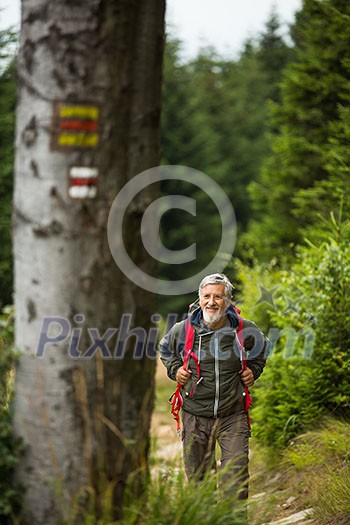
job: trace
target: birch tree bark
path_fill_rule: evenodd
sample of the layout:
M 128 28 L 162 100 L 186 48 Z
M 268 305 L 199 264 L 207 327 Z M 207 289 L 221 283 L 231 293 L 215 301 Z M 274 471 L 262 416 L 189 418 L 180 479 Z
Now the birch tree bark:
M 153 397 L 154 360 L 143 358 L 136 361 L 128 350 L 123 359 L 110 358 L 106 353 L 107 345 L 112 355 L 118 332 L 108 328 L 118 328 L 123 314 L 132 314 L 132 325 L 148 329 L 155 306 L 152 295 L 136 287 L 121 274 L 112 258 L 107 242 L 106 227 L 109 210 L 117 193 L 133 176 L 159 163 L 159 135 L 161 76 L 165 0 L 23 0 L 20 46 L 18 61 L 18 97 L 16 131 L 16 170 L 13 219 L 15 271 L 16 344 L 21 353 L 16 378 L 15 429 L 27 448 L 16 475 L 26 490 L 21 524 L 51 525 L 64 513 L 64 503 L 70 508 L 78 501 L 84 507 L 89 494 L 112 482 L 114 489 L 114 507 L 117 515 L 129 472 L 147 463 L 148 437 Z M 153 196 L 151 187 L 130 207 L 126 221 L 129 247 L 135 262 L 151 275 L 155 265 L 139 244 L 139 217 Z M 38 350 L 45 334 L 53 341 Z M 104 335 L 106 347 L 97 343 Z

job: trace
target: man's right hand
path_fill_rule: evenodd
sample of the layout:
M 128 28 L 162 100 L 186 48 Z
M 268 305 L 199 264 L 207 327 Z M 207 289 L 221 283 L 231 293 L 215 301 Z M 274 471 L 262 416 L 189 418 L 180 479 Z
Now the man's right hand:
M 192 373 L 193 372 L 185 370 L 183 366 L 179 368 L 176 374 L 176 381 L 183 386 L 186 384 L 190 377 Z

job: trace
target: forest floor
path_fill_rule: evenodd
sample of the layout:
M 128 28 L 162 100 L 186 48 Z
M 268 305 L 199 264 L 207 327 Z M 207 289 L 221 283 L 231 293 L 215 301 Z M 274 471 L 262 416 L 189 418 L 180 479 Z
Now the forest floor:
M 287 467 L 281 470 L 273 469 L 265 464 L 264 458 L 260 452 L 256 442 L 252 439 L 250 455 L 250 489 L 249 512 L 249 525 L 287 525 L 291 524 L 304 525 L 319 525 L 312 513 L 312 509 L 305 507 L 305 496 L 298 487 L 298 480 L 290 480 Z M 152 444 L 152 459 L 153 469 L 164 471 L 170 468 L 183 469 L 181 440 L 176 433 L 176 425 L 170 413 L 170 405 L 166 402 L 176 385 L 168 379 L 164 367 L 158 362 L 156 377 L 156 403 L 151 428 Z

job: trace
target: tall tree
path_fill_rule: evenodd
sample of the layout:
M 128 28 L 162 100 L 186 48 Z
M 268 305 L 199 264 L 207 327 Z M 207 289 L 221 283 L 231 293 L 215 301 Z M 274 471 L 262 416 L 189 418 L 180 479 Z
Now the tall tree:
M 256 218 L 250 225 L 249 241 L 260 257 L 270 259 L 278 254 L 285 254 L 287 249 L 301 241 L 306 230 L 315 223 L 315 210 L 326 217 L 334 208 L 334 198 L 327 199 L 328 180 L 332 169 L 333 189 L 340 187 L 343 194 L 349 193 L 350 186 L 349 177 L 344 168 L 347 162 L 346 143 L 348 139 L 348 128 L 345 123 L 345 114 L 349 101 L 349 72 L 350 4 L 345 0 L 304 0 L 301 11 L 297 14 L 293 32 L 296 53 L 296 57 L 286 70 L 282 85 L 282 103 L 274 109 L 273 123 L 279 132 L 272 142 L 273 153 L 262 171 L 260 180 L 253 183 L 250 189 Z M 337 148 L 338 163 L 334 157 Z M 333 170 L 337 163 L 337 175 Z
M 138 334 L 149 327 L 154 309 L 154 297 L 127 280 L 117 268 L 109 249 L 106 232 L 107 217 L 114 198 L 127 181 L 144 170 L 159 164 L 160 93 L 163 39 L 164 0 L 88 0 L 81 2 L 28 0 L 22 4 L 22 21 L 18 62 L 18 93 L 14 211 L 16 346 L 21 352 L 16 379 L 15 427 L 27 450 L 16 476 L 27 487 L 21 524 L 55 525 L 64 509 L 86 504 L 87 494 L 97 494 L 103 485 L 112 487 L 115 514 L 119 512 L 128 473 L 147 464 L 148 434 L 153 397 L 154 361 L 144 356 L 133 360 L 132 344 L 121 357 L 129 326 L 122 332 L 120 325 L 123 313 L 132 315 L 132 326 L 139 327 Z M 149 189 L 136 198 L 124 217 L 129 249 L 136 263 L 149 273 L 154 270 L 152 260 L 145 255 L 139 242 L 140 215 L 152 193 Z M 112 359 L 117 330 L 106 331 L 119 326 L 119 359 Z M 44 337 L 57 340 L 44 347 Z
M 268 118 L 268 106 L 271 101 L 279 101 L 279 82 L 282 77 L 282 72 L 291 57 L 291 50 L 280 35 L 280 27 L 277 17 L 272 13 L 262 34 L 254 41 L 246 44 L 238 59 L 223 59 L 211 48 L 204 48 L 192 62 L 183 63 L 180 59 L 180 42 L 171 38 L 167 40 L 164 77 L 162 135 L 162 163 L 186 165 L 206 173 L 222 187 L 230 199 L 235 210 L 239 237 L 245 229 L 251 214 L 250 204 L 247 194 L 247 185 L 257 178 L 262 164 L 271 151 L 266 133 L 269 128 Z M 180 193 L 196 199 L 197 208 L 196 218 L 183 212 L 173 211 L 165 215 L 163 222 L 164 244 L 176 251 L 196 242 L 197 250 L 196 261 L 186 265 L 161 266 L 161 273 L 167 277 L 180 279 L 194 274 L 206 266 L 216 253 L 221 235 L 221 224 L 215 207 L 208 197 L 188 183 L 168 182 L 162 187 L 166 193 Z M 178 311 L 186 308 L 193 296 L 185 299 L 164 297 L 161 301 L 166 310 Z

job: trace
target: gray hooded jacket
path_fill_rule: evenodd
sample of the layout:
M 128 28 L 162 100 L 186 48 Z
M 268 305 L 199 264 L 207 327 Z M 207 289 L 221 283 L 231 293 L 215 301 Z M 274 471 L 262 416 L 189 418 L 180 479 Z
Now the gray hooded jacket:
M 244 409 L 244 386 L 239 375 L 242 370 L 241 357 L 237 341 L 237 329 L 239 325 L 239 318 L 235 309 L 231 306 L 226 310 L 228 320 L 227 325 L 218 330 L 210 330 L 204 323 L 201 309 L 197 304 L 189 314 L 189 319 L 194 329 L 194 336 L 193 351 L 198 357 L 201 378 L 198 378 L 196 363 L 192 356 L 188 360 L 188 368 L 192 373 L 190 380 L 182 389 L 183 405 L 183 410 L 198 416 L 215 418 L 227 416 Z M 168 375 L 172 380 L 176 380 L 176 373 L 183 364 L 186 333 L 186 319 L 173 326 L 160 342 L 159 346 L 161 359 L 167 370 Z M 255 380 L 260 376 L 265 365 L 269 346 L 269 341 L 253 322 L 243 318 L 243 331 L 244 345 L 247 357 L 247 366 L 252 370 Z

